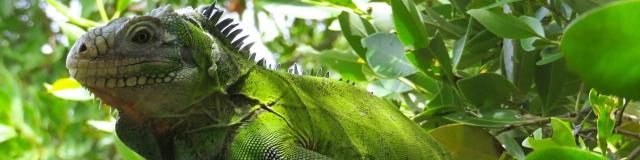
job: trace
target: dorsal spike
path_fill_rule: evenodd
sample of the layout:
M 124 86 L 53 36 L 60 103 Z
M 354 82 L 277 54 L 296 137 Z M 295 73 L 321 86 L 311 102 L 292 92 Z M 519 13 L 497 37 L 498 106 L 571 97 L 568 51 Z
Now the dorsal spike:
M 339 81 L 342 81 L 342 78 L 340 78 Z
M 297 64 L 294 64 L 293 68 L 294 67 L 293 69 L 294 73 L 295 74 L 300 75 L 299 70 L 298 72 Z
M 275 65 L 275 70 L 279 70 L 280 68 L 280 64 L 279 63 Z
M 216 10 L 215 13 L 214 13 L 210 16 L 208 18 L 212 24 L 216 24 L 221 17 L 222 17 L 223 11 L 221 10 Z
M 249 58 L 250 61 L 255 61 L 256 53 L 251 53 L 251 54 Z
M 244 35 L 246 36 L 243 36 L 234 41 L 230 44 L 235 48 L 239 48 L 243 46 L 241 45 L 244 44 L 244 39 L 248 39 L 246 38 L 250 36 L 248 35 Z M 242 29 L 237 29 L 240 30 Z
M 314 73 L 314 71 L 312 67 L 308 73 L 306 74 L 310 76 L 315 76 Z
M 261 59 L 256 63 L 257 65 L 262 67 L 263 65 L 264 67 L 265 59 L 263 58 Z
M 206 8 L 203 12 L 202 14 L 206 17 L 210 17 L 210 16 L 212 13 L 215 8 L 216 10 L 215 4 L 216 6 L 217 0 L 213 2 L 210 6 L 206 7 Z
M 226 36 L 229 41 L 233 41 L 233 39 L 235 39 L 237 35 L 239 35 L 242 31 L 242 29 L 238 29 L 230 33 Z
M 322 74 L 323 67 L 320 67 L 316 74 L 316 76 L 320 77 L 324 76 Z
M 349 83 L 350 81 L 351 80 L 347 80 L 346 83 Z
M 329 72 L 326 72 L 324 76 L 325 78 L 329 78 L 330 74 Z
M 233 20 L 229 18 L 227 18 L 223 20 L 215 26 L 218 30 L 222 30 L 230 24 Z
M 239 46 L 241 46 L 245 43 L 241 41 L 239 41 L 239 44 L 234 44 L 236 45 L 232 44 L 234 46 L 234 50 L 235 49 L 240 52 L 242 52 L 242 49 L 241 51 Z
M 289 73 L 292 73 L 293 71 L 294 70 L 290 68 L 286 71 Z
M 240 51 L 244 52 L 247 51 L 247 53 L 255 42 L 252 42 L 248 44 L 241 48 Z
M 352 82 L 352 86 L 355 86 L 355 82 Z
M 273 69 L 271 64 L 268 64 L 268 68 L 271 69 Z
M 226 36 L 227 35 L 237 26 L 238 26 L 238 23 L 234 24 L 232 24 L 225 28 L 221 33 Z

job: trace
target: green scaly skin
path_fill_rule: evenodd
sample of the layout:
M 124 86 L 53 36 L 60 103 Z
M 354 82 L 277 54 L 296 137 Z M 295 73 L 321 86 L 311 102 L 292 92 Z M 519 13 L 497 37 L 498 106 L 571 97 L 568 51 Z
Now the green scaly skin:
M 270 70 L 248 59 L 247 45 L 240 44 L 243 38 L 233 41 L 236 36 L 226 19 L 218 22 L 222 12 L 213 5 L 196 9 L 187 8 L 174 11 L 167 6 L 154 10 L 143 16 L 116 19 L 104 26 L 91 29 L 77 40 L 66 59 L 71 75 L 103 101 L 119 110 L 120 114 L 116 128 L 117 134 L 125 144 L 148 159 L 448 159 L 446 152 L 416 124 L 386 102 L 363 90 L 346 83 L 322 77 L 305 76 Z

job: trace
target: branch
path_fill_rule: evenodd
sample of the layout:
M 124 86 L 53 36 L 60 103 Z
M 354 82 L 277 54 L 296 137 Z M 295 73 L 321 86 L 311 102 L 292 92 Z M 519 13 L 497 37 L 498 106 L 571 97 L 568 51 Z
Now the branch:
M 614 130 L 614 132 L 625 136 L 633 138 L 640 139 L 640 133 L 635 132 L 627 130 L 625 130 L 619 127 L 616 127 Z

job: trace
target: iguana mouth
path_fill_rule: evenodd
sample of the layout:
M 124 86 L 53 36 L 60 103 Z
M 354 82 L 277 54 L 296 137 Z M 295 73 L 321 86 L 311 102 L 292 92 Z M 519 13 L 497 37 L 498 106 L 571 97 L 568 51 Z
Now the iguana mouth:
M 177 73 L 179 65 L 172 61 L 167 59 L 153 58 L 125 58 L 127 59 L 109 60 L 97 60 L 77 59 L 71 60 L 67 67 L 68 67 L 71 76 L 83 84 L 91 87 L 104 88 L 110 88 L 133 87 L 152 84 L 168 83 L 173 81 L 178 78 Z M 167 69 L 157 70 L 151 73 L 143 71 L 144 68 L 176 68 L 174 69 Z

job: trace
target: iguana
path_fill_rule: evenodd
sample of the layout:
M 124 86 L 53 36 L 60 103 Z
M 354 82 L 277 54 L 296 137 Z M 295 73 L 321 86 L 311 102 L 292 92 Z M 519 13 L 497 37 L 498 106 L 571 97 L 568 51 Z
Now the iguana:
M 116 125 L 117 135 L 126 145 L 147 159 L 447 159 L 447 155 L 441 146 L 416 124 L 387 102 L 356 86 L 326 77 L 323 74 L 301 75 L 269 69 L 263 60 L 255 62 L 255 54 L 249 54 L 250 44 L 243 44 L 246 36 L 238 37 L 242 30 L 229 18 L 222 18 L 223 10 L 215 8 L 215 4 L 194 9 L 190 7 L 174 10 L 169 5 L 155 9 L 145 15 L 113 20 L 104 26 L 93 28 L 79 38 L 70 50 L 66 63 L 70 75 L 105 103 L 116 108 L 120 113 Z

